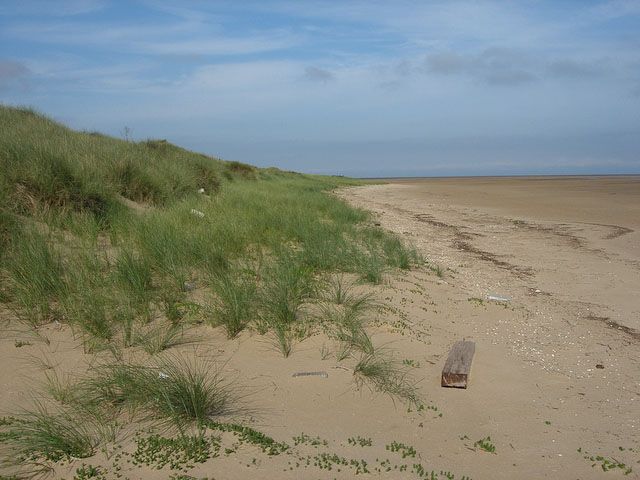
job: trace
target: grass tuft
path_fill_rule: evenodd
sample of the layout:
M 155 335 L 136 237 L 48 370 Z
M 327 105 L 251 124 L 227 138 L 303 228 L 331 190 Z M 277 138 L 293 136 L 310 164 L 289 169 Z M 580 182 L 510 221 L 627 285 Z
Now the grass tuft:
M 218 372 L 213 372 L 211 365 L 195 363 L 176 356 L 160 358 L 152 367 L 134 365 L 118 364 L 99 367 L 94 373 L 94 377 L 88 380 L 84 388 L 93 393 L 95 402 L 107 402 L 115 406 L 127 407 L 133 412 L 142 412 L 144 419 L 167 423 L 181 429 L 190 424 L 201 424 L 205 421 L 229 412 L 232 406 L 232 396 L 229 387 Z
M 5 442 L 15 461 L 19 463 L 40 462 L 46 460 L 56 462 L 63 459 L 80 458 L 85 458 L 93 455 L 99 442 L 99 436 L 93 425 L 85 419 L 80 420 L 76 411 L 65 407 L 54 413 L 50 413 L 42 404 L 38 404 L 34 410 L 24 412 L 10 427 L 10 434 Z
M 268 266 L 265 272 L 263 286 L 260 296 L 260 326 L 263 330 L 273 332 L 277 345 L 284 357 L 288 357 L 291 353 L 294 342 L 305 337 L 308 331 L 308 326 L 302 316 L 302 306 L 313 297 L 315 290 L 315 281 L 309 269 L 300 263 L 294 254 L 290 252 L 284 252 L 273 264 Z
M 161 322 L 157 324 L 149 326 L 138 333 L 135 340 L 135 344 L 141 346 L 148 355 L 155 355 L 164 351 L 172 347 L 192 343 L 193 339 L 186 335 L 182 325 L 169 322 Z
M 216 325 L 223 325 L 229 338 L 234 338 L 253 320 L 256 304 L 257 285 L 253 277 L 244 273 L 235 274 L 227 273 L 213 278 L 212 287 L 216 297 L 211 307 L 212 323 Z
M 416 387 L 409 379 L 406 372 L 391 358 L 379 352 L 370 354 L 366 354 L 361 357 L 354 369 L 354 375 L 359 388 L 366 384 L 373 390 L 384 393 L 390 396 L 394 399 L 399 399 L 407 402 L 411 404 L 419 404 L 420 400 Z
M 8 273 L 12 288 L 12 296 L 15 300 L 26 312 L 25 318 L 29 324 L 35 327 L 50 320 L 54 310 L 52 304 L 56 300 L 62 299 L 66 291 L 66 284 L 64 278 L 64 270 L 61 255 L 52 248 L 50 240 L 43 234 L 31 228 L 23 231 L 12 240 L 11 251 L 7 254 L 8 258 L 4 265 Z

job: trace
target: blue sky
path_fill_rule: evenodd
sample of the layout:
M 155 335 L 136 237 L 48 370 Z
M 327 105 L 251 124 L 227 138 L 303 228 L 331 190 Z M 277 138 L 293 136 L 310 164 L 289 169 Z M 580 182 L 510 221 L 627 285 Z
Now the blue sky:
M 1 0 L 0 5 L 0 101 L 4 104 L 30 105 L 72 127 L 121 136 L 126 125 L 135 139 L 164 138 L 183 146 L 227 159 L 308 172 L 369 176 L 612 173 L 640 173 L 640 1 L 392 1 L 217 1 Z

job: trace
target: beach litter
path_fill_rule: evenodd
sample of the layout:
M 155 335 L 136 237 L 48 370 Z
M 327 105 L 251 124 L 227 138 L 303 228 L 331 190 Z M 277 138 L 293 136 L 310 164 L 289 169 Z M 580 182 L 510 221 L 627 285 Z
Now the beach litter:
M 200 211 L 195 209 L 191 209 L 191 214 L 192 214 L 201 218 L 204 218 L 205 214 L 204 213 Z
M 309 371 L 307 372 L 297 372 L 293 374 L 292 373 L 292 377 L 299 377 L 318 376 L 324 378 L 328 378 L 328 373 L 324 371 Z
M 510 302 L 511 300 L 510 298 L 502 296 L 494 295 L 488 295 L 487 298 L 489 301 L 504 302 Z

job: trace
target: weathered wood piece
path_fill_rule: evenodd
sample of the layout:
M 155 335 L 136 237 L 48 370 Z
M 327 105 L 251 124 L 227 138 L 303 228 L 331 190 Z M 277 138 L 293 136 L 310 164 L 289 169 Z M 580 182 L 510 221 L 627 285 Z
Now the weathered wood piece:
M 442 373 L 441 387 L 467 388 L 468 379 L 470 372 L 472 360 L 475 352 L 475 342 L 469 341 L 458 341 L 453 346 L 445 363 Z

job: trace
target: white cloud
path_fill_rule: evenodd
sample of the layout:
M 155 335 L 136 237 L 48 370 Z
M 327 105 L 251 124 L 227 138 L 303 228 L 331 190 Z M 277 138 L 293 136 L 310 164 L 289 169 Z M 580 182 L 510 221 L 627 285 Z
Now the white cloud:
M 206 24 L 194 21 L 182 21 L 166 23 L 110 24 L 65 21 L 61 23 L 17 23 L 5 29 L 4 35 L 31 42 L 36 41 L 49 45 L 90 46 L 121 53 L 133 53 L 155 55 L 238 55 L 256 53 L 261 53 L 289 48 L 301 42 L 301 37 L 281 29 L 265 30 L 240 36 L 227 34 L 220 25 Z
M 237 55 L 268 52 L 288 48 L 297 42 L 297 38 L 291 34 L 276 33 L 246 37 L 230 37 L 220 36 L 216 38 L 205 37 L 166 41 L 145 41 L 135 42 L 132 47 L 136 51 L 142 53 L 166 55 Z

